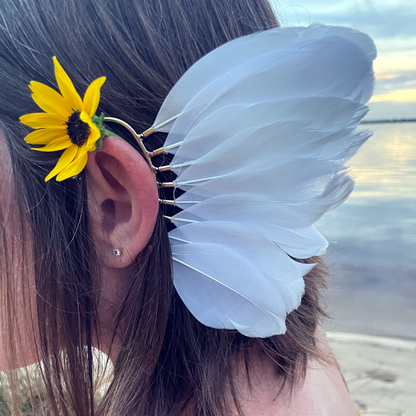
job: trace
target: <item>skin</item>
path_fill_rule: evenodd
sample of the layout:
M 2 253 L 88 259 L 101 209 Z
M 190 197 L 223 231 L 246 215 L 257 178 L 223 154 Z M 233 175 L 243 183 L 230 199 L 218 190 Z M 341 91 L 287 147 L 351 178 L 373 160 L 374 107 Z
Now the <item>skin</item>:
M 129 277 L 125 270 L 146 245 L 152 235 L 158 210 L 158 198 L 157 185 L 154 176 L 145 159 L 126 142 L 116 137 L 107 137 L 99 153 L 90 153 L 87 165 L 87 175 L 89 206 L 92 231 L 102 267 L 102 289 L 99 313 L 100 317 L 101 349 L 114 361 L 118 354 L 121 343 L 118 339 L 112 344 L 113 325 L 115 316 L 128 288 Z M 246 416 L 334 416 L 357 416 L 356 411 L 342 380 L 334 357 L 322 332 L 318 331 L 316 335 L 319 347 L 331 357 L 330 365 L 311 361 L 305 382 L 296 388 L 292 395 L 285 389 L 276 397 L 279 382 L 270 363 L 259 355 L 253 358 L 252 375 L 253 390 L 250 390 L 245 374 L 244 364 L 237 366 L 236 374 L 242 406 Z M 31 316 L 36 316 L 34 281 L 34 273 L 29 271 L 28 275 L 29 283 L 24 289 L 16 284 L 15 290 L 21 294 L 21 303 L 17 309 L 16 339 L 19 366 L 25 366 L 37 361 L 34 347 L 37 335 L 32 330 Z M 2 197 L 0 201 L 3 212 L 12 212 L 16 204 L 12 197 L 11 172 L 10 159 L 4 139 L 0 133 L 0 174 L 3 179 L 0 183 Z M 7 356 L 5 348 L 4 330 L 0 330 L 0 370 L 7 370 Z M 192 416 L 194 412 L 192 403 L 182 416 Z M 118 257 L 113 254 L 114 247 L 123 248 L 123 254 Z M 10 232 L 7 238 L 12 238 Z
M 114 361 L 118 354 L 120 342 L 117 338 L 112 342 L 115 318 L 121 302 L 125 296 L 129 282 L 129 276 L 126 272 L 126 268 L 144 248 L 152 235 L 158 210 L 158 194 L 155 178 L 146 161 L 126 142 L 116 137 L 106 137 L 100 153 L 90 153 L 87 168 L 88 194 L 91 228 L 102 268 L 101 297 L 99 304 L 100 327 L 101 339 L 93 341 Z M 16 284 L 14 291 L 22 295 L 18 302 L 16 319 L 18 323 L 15 327 L 17 343 L 17 366 L 26 366 L 37 361 L 37 353 L 35 349 L 37 335 L 32 328 L 32 316 L 36 316 L 35 285 L 33 265 L 27 265 L 29 284 L 24 288 L 19 286 L 22 280 L 20 276 L 13 280 Z M 5 215 L 8 245 L 12 242 L 13 230 L 13 213 L 17 211 L 17 204 L 13 197 L 11 163 L 4 137 L 0 134 L 0 152 L 1 196 L 0 200 L 2 211 Z M 8 369 L 6 329 L 0 327 L 0 371 Z M 121 257 L 114 256 L 113 251 L 116 246 L 124 249 Z M 108 205 L 115 207 L 110 212 Z M 20 262 L 17 256 L 16 263 Z
M 87 175 L 89 208 L 92 231 L 102 267 L 102 299 L 99 314 L 101 318 L 101 331 L 103 338 L 100 343 L 105 352 L 113 361 L 117 355 L 120 342 L 117 338 L 115 344 L 111 345 L 112 337 L 114 330 L 113 323 L 121 302 L 125 296 L 130 282 L 130 278 L 126 270 L 147 244 L 152 235 L 156 220 L 159 207 L 159 200 L 156 180 L 154 175 L 144 158 L 128 143 L 116 137 L 109 136 L 105 139 L 102 149 L 97 153 L 90 153 L 87 165 Z M 118 257 L 114 255 L 113 251 L 115 247 L 123 249 L 123 254 Z M 108 206 L 115 207 L 109 211 Z
M 17 362 L 18 366 L 28 365 L 37 361 L 37 354 L 33 347 L 37 334 L 32 330 L 31 323 L 31 316 L 36 316 L 35 287 L 35 279 L 32 265 L 25 265 L 16 247 L 19 243 L 15 237 L 15 228 L 21 218 L 15 218 L 18 211 L 17 203 L 13 197 L 12 173 L 11 162 L 4 136 L 0 132 L 0 174 L 2 179 L 0 182 L 0 202 L 3 215 L 6 242 L 8 247 L 13 247 L 15 253 L 14 264 L 8 266 L 12 268 L 12 273 L 18 274 L 11 281 L 11 292 L 19 294 L 18 305 L 14 314 L 15 320 L 13 324 L 14 333 L 16 341 L 17 356 Z M 9 369 L 7 345 L 7 331 L 5 327 L 6 324 L 3 319 L 0 323 L 0 371 Z M 6 316 L 2 308 L 6 304 L 2 301 L 4 294 L 0 292 L 0 312 L 1 316 Z M 23 272 L 26 284 L 23 287 L 22 280 L 22 276 Z M 30 259 L 30 253 L 25 253 L 28 258 Z
M 242 375 L 239 388 L 242 396 L 243 409 L 246 416 L 335 416 L 357 416 L 357 412 L 339 372 L 335 358 L 322 331 L 318 328 L 316 335 L 318 346 L 329 358 L 329 364 L 322 363 L 315 360 L 309 361 L 307 374 L 304 383 L 296 387 L 291 396 L 289 388 L 284 388 L 280 395 L 276 397 L 276 379 L 275 374 L 268 361 L 258 356 L 254 360 L 252 379 L 253 390 L 250 391 L 244 372 L 243 365 L 240 371 Z

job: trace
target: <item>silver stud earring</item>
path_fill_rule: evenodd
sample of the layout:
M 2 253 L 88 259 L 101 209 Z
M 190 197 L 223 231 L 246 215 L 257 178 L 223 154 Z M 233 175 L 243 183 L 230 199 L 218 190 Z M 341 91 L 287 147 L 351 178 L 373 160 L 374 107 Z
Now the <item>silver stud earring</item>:
M 116 248 L 113 250 L 113 254 L 118 257 L 122 255 L 123 253 L 123 249 L 121 248 Z

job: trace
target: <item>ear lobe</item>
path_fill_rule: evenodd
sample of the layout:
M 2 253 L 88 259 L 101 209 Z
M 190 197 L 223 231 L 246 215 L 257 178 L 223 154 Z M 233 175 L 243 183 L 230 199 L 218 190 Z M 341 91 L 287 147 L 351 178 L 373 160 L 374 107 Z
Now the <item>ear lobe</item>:
M 127 267 L 146 246 L 153 232 L 159 207 L 157 183 L 154 175 L 144 158 L 130 144 L 114 136 L 105 137 L 103 146 L 98 153 L 90 153 L 86 169 L 87 173 L 88 193 L 90 221 L 99 258 L 103 265 L 114 268 Z M 113 253 L 116 248 L 122 250 L 122 255 L 117 256 Z

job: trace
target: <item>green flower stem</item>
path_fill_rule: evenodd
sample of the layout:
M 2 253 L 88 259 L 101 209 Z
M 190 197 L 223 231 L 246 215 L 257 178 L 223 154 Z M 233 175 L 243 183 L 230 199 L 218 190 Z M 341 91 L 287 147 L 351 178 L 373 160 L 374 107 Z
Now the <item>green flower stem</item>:
M 102 112 L 100 116 L 94 115 L 93 116 L 91 120 L 96 125 L 100 132 L 100 136 L 96 143 L 95 142 L 96 150 L 96 151 L 100 150 L 103 144 L 103 137 L 112 135 L 118 137 L 122 139 L 122 138 L 111 131 L 106 129 L 104 125 L 103 124 L 105 116 L 106 115 Z

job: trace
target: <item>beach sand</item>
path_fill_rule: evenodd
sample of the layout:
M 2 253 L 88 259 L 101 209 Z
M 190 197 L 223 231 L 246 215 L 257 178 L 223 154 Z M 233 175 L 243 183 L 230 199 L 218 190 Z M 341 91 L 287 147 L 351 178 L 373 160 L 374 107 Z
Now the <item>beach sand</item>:
M 326 332 L 327 339 L 335 354 L 341 367 L 343 375 L 347 382 L 353 399 L 358 406 L 363 416 L 367 415 L 376 416 L 416 416 L 416 340 L 411 340 L 334 332 Z

